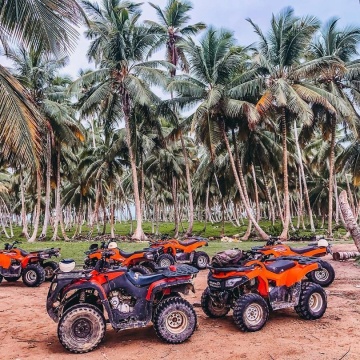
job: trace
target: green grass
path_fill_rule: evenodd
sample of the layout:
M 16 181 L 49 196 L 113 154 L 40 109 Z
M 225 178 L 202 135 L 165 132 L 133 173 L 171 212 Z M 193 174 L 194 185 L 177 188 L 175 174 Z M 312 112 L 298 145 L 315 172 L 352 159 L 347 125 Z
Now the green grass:
M 247 221 L 239 227 L 235 227 L 230 222 L 225 222 L 223 233 L 222 223 L 208 223 L 205 231 L 204 231 L 204 222 L 194 221 L 193 234 L 196 235 L 200 235 L 209 238 L 219 238 L 224 234 L 227 236 L 231 236 L 236 234 L 243 235 L 247 228 Z M 261 220 L 260 225 L 267 233 L 274 236 L 277 236 L 281 233 L 282 227 L 279 221 L 273 226 L 269 220 Z M 325 224 L 323 229 L 316 229 L 315 233 L 312 233 L 309 228 L 305 230 L 301 229 L 292 232 L 290 230 L 290 236 L 310 236 L 314 234 L 326 234 L 327 224 Z M 126 236 L 130 235 L 130 222 L 124 222 L 115 224 L 115 232 L 117 235 Z M 166 234 L 170 236 L 174 234 L 174 224 L 169 222 L 165 223 L 160 223 L 159 230 L 160 234 Z M 341 226 L 334 231 L 334 238 L 339 238 L 346 234 L 346 230 Z M 143 225 L 144 232 L 147 234 L 151 234 L 151 222 L 144 222 Z M 14 238 L 20 238 L 21 234 L 21 227 L 14 227 Z M 89 231 L 89 226 L 82 226 L 82 235 L 86 236 Z M 52 236 L 52 227 L 48 228 L 46 239 L 50 240 Z M 188 225 L 185 221 L 180 228 L 180 232 L 185 232 Z M 71 238 L 74 233 L 74 227 L 66 233 Z M 4 234 L 0 233 L 0 241 L 5 239 Z M 108 235 L 111 226 L 107 225 L 106 232 Z M 93 236 L 95 236 L 97 230 L 94 228 Z M 134 220 L 133 224 L 133 228 L 135 228 L 136 224 Z M 40 235 L 41 230 L 40 228 L 38 235 Z M 102 225 L 99 230 L 102 231 Z

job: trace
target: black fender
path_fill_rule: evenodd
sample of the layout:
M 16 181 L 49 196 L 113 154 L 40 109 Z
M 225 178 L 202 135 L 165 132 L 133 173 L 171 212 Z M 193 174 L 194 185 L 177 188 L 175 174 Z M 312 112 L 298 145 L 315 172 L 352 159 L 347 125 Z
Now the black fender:
M 102 286 L 90 282 L 69 284 L 67 281 L 64 285 L 64 281 L 59 281 L 54 291 L 51 293 L 51 289 L 54 283 L 53 282 L 49 292 L 47 300 L 47 311 L 50 317 L 56 322 L 58 322 L 61 315 L 59 312 L 59 305 L 56 309 L 52 306 L 56 301 L 60 300 L 61 305 L 66 305 L 62 303 L 64 298 L 70 291 L 87 290 L 95 290 L 97 291 L 102 304 L 107 312 L 109 319 L 112 324 L 113 320 L 113 317 L 110 305 L 105 292 Z M 60 295 L 60 299 L 57 297 Z

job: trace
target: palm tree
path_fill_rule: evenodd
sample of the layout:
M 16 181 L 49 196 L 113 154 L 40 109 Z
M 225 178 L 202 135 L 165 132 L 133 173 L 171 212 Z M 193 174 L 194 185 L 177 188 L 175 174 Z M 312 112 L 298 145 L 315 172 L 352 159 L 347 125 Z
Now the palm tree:
M 284 186 L 284 226 L 280 238 L 285 240 L 288 236 L 290 221 L 290 203 L 288 177 L 288 159 L 287 142 L 288 122 L 292 114 L 296 116 L 305 124 L 310 124 L 313 119 L 313 112 L 307 103 L 319 104 L 335 115 L 335 109 L 318 89 L 308 86 L 305 80 L 322 68 L 331 66 L 331 59 L 323 58 L 307 62 L 301 62 L 303 55 L 319 25 L 319 21 L 311 16 L 300 18 L 295 16 L 292 8 L 286 8 L 277 16 L 272 16 L 270 32 L 265 36 L 259 27 L 248 18 L 259 38 L 254 57 L 254 61 L 258 67 L 258 71 L 263 75 L 253 81 L 246 86 L 252 91 L 260 90 L 261 97 L 256 106 L 262 116 L 269 116 L 274 110 L 279 119 L 282 136 L 283 156 L 283 163 L 282 167 Z M 247 90 L 244 86 L 240 89 L 242 94 Z
M 354 129 L 359 118 L 354 107 L 360 105 L 360 87 L 358 82 L 360 67 L 360 63 L 358 60 L 352 61 L 354 56 L 358 54 L 357 50 L 360 40 L 360 27 L 348 26 L 343 29 L 338 28 L 338 18 L 331 18 L 323 27 L 319 36 L 314 39 L 309 50 L 308 57 L 311 59 L 316 59 L 333 56 L 337 58 L 339 63 L 338 67 L 322 70 L 317 79 L 318 84 L 332 95 L 341 99 L 347 108 L 347 115 L 345 111 L 339 112 L 336 116 L 328 113 L 322 113 L 318 118 L 322 118 L 322 122 L 330 127 L 329 181 L 328 235 L 332 235 L 333 201 L 335 150 L 335 135 L 338 122 L 348 122 Z
M 14 1 L 4 0 L 0 2 L 0 44 L 7 54 L 9 40 L 13 44 L 23 44 L 36 52 L 47 50 L 58 56 L 62 56 L 74 48 L 77 37 L 77 32 L 73 26 L 78 26 L 83 19 L 83 14 L 81 8 L 75 0 L 65 0 L 60 2 L 53 0 L 46 1 L 40 0 L 18 0 Z M 12 161 L 17 159 L 28 166 L 39 167 L 39 162 L 42 152 L 42 130 L 44 123 L 41 115 L 29 98 L 26 91 L 16 79 L 0 64 L 0 129 L 0 141 L 3 145 L 2 150 L 3 156 Z
M 180 96 L 173 101 L 180 106 L 189 106 L 200 102 L 192 117 L 193 124 L 201 141 L 206 145 L 213 157 L 215 156 L 215 148 L 222 138 L 226 147 L 232 169 L 241 199 L 245 206 L 248 217 L 252 222 L 262 238 L 267 239 L 268 235 L 261 229 L 255 218 L 245 195 L 246 191 L 241 169 L 235 162 L 227 135 L 228 125 L 233 126 L 234 121 L 247 122 L 252 129 L 258 120 L 258 114 L 253 105 L 247 102 L 232 96 L 233 87 L 239 84 L 239 73 L 242 68 L 244 53 L 242 49 L 235 46 L 235 42 L 232 34 L 225 30 L 217 31 L 211 27 L 203 37 L 198 45 L 191 39 L 180 45 L 188 56 L 192 77 L 184 75 L 175 78 L 169 86 L 169 91 L 176 91 Z
M 103 0 L 101 6 L 96 3 L 84 2 L 84 6 L 89 15 L 90 20 L 87 37 L 92 40 L 88 54 L 90 58 L 102 63 L 100 69 L 84 75 L 73 84 L 72 89 L 76 90 L 84 85 L 96 82 L 91 95 L 84 103 L 82 107 L 89 108 L 95 103 L 106 102 L 108 108 L 117 109 L 113 112 L 115 121 L 124 120 L 125 124 L 127 145 L 129 150 L 137 223 L 137 227 L 133 235 L 133 239 L 144 239 L 145 235 L 142 229 L 142 213 L 139 189 L 139 183 L 136 165 L 135 150 L 131 141 L 132 136 L 131 115 L 137 105 L 148 106 L 156 104 L 159 100 L 150 89 L 150 85 L 161 85 L 165 86 L 166 82 L 165 72 L 158 68 L 164 65 L 168 70 L 173 66 L 165 61 L 146 61 L 150 51 L 152 50 L 158 39 L 157 35 L 152 33 L 149 28 L 139 24 L 138 20 L 141 13 L 138 4 L 116 0 Z
M 193 8 L 189 1 L 169 0 L 166 6 L 163 10 L 157 5 L 149 3 L 155 9 L 160 23 L 148 20 L 144 21 L 151 26 L 153 31 L 155 31 L 159 36 L 158 44 L 154 48 L 154 50 L 166 45 L 166 60 L 175 66 L 170 71 L 171 78 L 176 75 L 176 71 L 179 66 L 181 70 L 187 73 L 189 70 L 189 65 L 185 53 L 178 45 L 187 36 L 195 35 L 207 26 L 202 22 L 191 25 L 187 24 L 190 19 L 189 12 Z M 192 233 L 194 218 L 194 210 L 192 188 L 187 153 L 183 136 L 183 130 L 179 123 L 179 118 L 176 116 L 174 117 L 177 134 L 180 139 L 185 162 L 186 178 L 189 200 L 189 223 L 186 235 L 191 235 Z

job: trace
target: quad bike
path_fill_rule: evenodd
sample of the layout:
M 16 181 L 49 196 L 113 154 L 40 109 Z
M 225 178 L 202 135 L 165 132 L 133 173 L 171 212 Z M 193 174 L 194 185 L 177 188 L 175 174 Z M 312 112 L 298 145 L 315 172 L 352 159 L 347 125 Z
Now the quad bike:
M 29 252 L 27 252 L 15 246 L 19 241 L 15 241 L 11 244 L 7 243 L 5 245 L 5 249 L 0 251 L 0 283 L 4 277 L 9 282 L 16 282 L 21 276 L 25 285 L 32 287 L 38 286 L 46 280 L 51 281 L 58 266 L 57 262 L 51 261 L 45 261 L 53 256 L 60 256 L 60 249 L 54 248 Z
M 177 239 L 161 240 L 150 243 L 150 247 L 159 249 L 159 255 L 155 259 L 156 263 L 161 267 L 166 267 L 174 264 L 175 262 L 180 263 L 186 263 L 191 264 L 195 266 L 199 269 L 205 269 L 208 264 L 210 259 L 207 253 L 202 251 L 197 251 L 195 250 L 203 246 L 208 246 L 208 242 L 206 239 L 199 237 L 193 237 L 183 241 L 175 240 Z
M 264 255 L 268 258 L 275 257 L 293 256 L 316 257 L 321 257 L 332 253 L 330 244 L 325 239 L 321 239 L 316 243 L 312 243 L 305 247 L 298 247 L 300 248 L 291 247 L 282 243 L 276 238 L 270 238 L 267 242 L 265 246 L 261 246 L 253 247 L 252 250 L 256 252 Z M 325 287 L 329 286 L 335 280 L 335 271 L 331 264 L 323 260 L 321 264 L 321 269 L 311 272 L 307 276 L 311 281 Z
M 85 252 L 86 256 L 84 263 L 84 268 L 86 269 L 93 268 L 96 264 L 102 257 L 102 253 L 107 249 L 111 249 L 113 255 L 111 255 L 107 261 L 109 266 L 119 266 L 132 268 L 136 272 L 140 274 L 148 274 L 155 270 L 157 266 L 154 260 L 158 255 L 158 249 L 145 249 L 129 253 L 122 250 L 118 248 L 116 242 L 102 242 L 100 247 L 96 244 L 90 245 L 89 250 Z
M 164 341 L 173 344 L 182 343 L 192 335 L 197 325 L 197 319 L 196 314 L 191 304 L 181 297 L 179 293 L 187 294 L 190 290 L 194 291 L 193 280 L 199 270 L 187 265 L 172 266 L 153 274 L 139 275 L 130 269 L 121 267 L 108 269 L 103 266 L 107 264 L 108 257 L 112 256 L 111 251 L 104 250 L 102 257 L 93 270 L 71 271 L 76 265 L 72 260 L 59 262 L 60 268 L 52 282 L 47 299 L 47 311 L 49 315 L 58 325 L 58 337 L 62 345 L 68 350 L 75 353 L 86 353 L 97 347 L 104 337 L 107 321 L 117 331 L 133 328 L 146 327 L 152 320 L 157 336 Z M 61 272 L 62 269 L 71 272 Z
M 312 282 L 303 280 L 307 274 L 321 267 L 318 259 L 294 256 L 273 259 L 263 262 L 256 260 L 248 262 L 245 266 L 229 267 L 209 267 L 208 286 L 202 294 L 201 305 L 205 314 L 213 318 L 219 318 L 225 316 L 232 308 L 235 325 L 243 331 L 258 331 L 263 327 L 268 319 L 270 310 L 294 307 L 299 316 L 307 320 L 313 320 L 321 318 L 327 309 L 327 298 L 324 289 L 319 285 Z

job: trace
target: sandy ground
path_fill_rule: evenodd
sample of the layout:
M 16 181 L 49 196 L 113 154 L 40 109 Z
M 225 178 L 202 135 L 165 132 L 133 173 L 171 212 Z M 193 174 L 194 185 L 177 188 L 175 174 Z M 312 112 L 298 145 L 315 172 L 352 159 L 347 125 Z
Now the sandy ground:
M 28 288 L 21 283 L 8 283 L 4 280 L 0 286 L 0 360 L 26 359 L 73 360 L 86 359 L 90 360 L 175 359 L 197 360 L 264 359 L 276 360 L 315 359 L 323 360 L 328 359 L 360 359 L 360 269 L 352 261 L 342 262 L 334 262 L 328 255 L 327 259 L 331 262 L 336 272 L 336 280 L 326 291 L 328 295 L 328 308 L 323 318 L 316 321 L 301 320 L 291 308 L 272 313 L 268 322 L 261 331 L 254 333 L 242 333 L 234 325 L 231 314 L 224 319 L 216 320 L 207 318 L 199 307 L 196 307 L 199 326 L 189 341 L 180 345 L 166 345 L 157 338 L 152 326 L 116 333 L 109 325 L 104 341 L 98 349 L 86 355 L 76 355 L 68 353 L 60 344 L 57 337 L 57 326 L 48 316 L 44 307 L 48 286 L 47 282 L 39 288 Z M 202 291 L 206 286 L 207 271 L 201 271 L 196 280 L 196 294 L 187 297 L 191 303 L 199 303 Z M 335 245 L 333 250 L 352 251 L 356 249 L 353 245 Z

